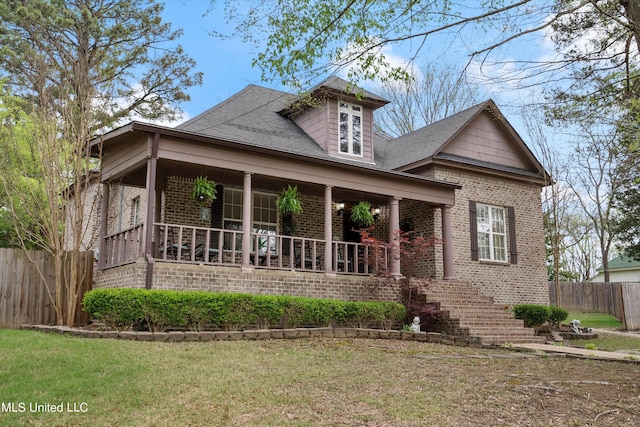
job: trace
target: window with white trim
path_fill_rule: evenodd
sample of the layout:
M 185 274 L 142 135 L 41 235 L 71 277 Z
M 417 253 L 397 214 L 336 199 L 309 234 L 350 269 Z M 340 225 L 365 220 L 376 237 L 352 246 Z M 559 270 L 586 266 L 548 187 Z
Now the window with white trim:
M 362 108 L 361 106 L 339 101 L 339 153 L 346 154 L 362 157 Z
M 278 226 L 278 213 L 276 203 L 277 195 L 268 193 L 256 192 L 252 192 L 253 204 L 253 208 L 251 221 L 252 225 L 252 231 L 263 234 L 277 234 Z M 224 193 L 223 224 L 223 229 L 238 230 L 242 230 L 243 194 L 243 189 L 225 188 Z M 271 251 L 275 253 L 275 238 L 271 239 Z M 241 235 L 238 235 L 238 241 L 235 247 L 240 248 Z
M 140 196 L 136 196 L 138 197 L 133 198 L 131 204 L 132 208 L 131 213 L 132 214 L 131 218 L 132 226 L 138 226 L 141 222 L 142 221 L 141 214 L 141 201 Z
M 505 209 L 502 207 L 487 205 L 477 204 L 477 225 L 478 247 L 478 258 L 481 260 L 486 260 L 503 262 L 507 262 L 506 245 Z

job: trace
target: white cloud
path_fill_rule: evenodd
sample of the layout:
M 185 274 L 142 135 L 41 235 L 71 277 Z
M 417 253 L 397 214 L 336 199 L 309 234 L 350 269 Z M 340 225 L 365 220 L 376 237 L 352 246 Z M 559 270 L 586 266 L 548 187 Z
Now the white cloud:
M 416 77 L 418 73 L 414 72 L 410 59 L 402 56 L 395 53 L 392 45 L 386 44 L 379 47 L 375 46 L 380 40 L 372 38 L 369 44 L 370 48 L 358 45 L 351 45 L 346 47 L 343 51 L 339 59 L 334 66 L 337 68 L 337 75 L 346 79 L 349 74 L 354 74 L 361 69 L 361 65 L 358 60 L 369 48 L 377 59 L 384 59 L 385 66 L 381 66 L 377 77 L 374 82 L 381 83 L 381 77 L 387 75 L 394 69 L 403 69 L 412 76 Z M 346 66 L 341 65 L 346 64 Z

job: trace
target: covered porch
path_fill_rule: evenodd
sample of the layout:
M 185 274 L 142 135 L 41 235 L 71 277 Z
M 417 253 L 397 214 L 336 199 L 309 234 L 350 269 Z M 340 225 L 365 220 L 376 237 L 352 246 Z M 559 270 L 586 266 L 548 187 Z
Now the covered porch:
M 330 276 L 369 276 L 383 270 L 392 276 L 403 276 L 397 241 L 401 224 L 409 215 L 414 222 L 431 224 L 415 231 L 440 237 L 444 242 L 433 262 L 442 262 L 434 271 L 442 272 L 440 278 L 454 279 L 451 213 L 456 185 L 424 177 L 382 170 L 368 164 L 357 164 L 343 160 L 315 158 L 236 144 L 147 124 L 132 123 L 107 135 L 102 142 L 102 174 L 103 190 L 98 267 L 102 272 L 133 264 L 145 270 L 145 287 L 151 289 L 158 280 L 154 270 L 160 267 L 166 272 L 179 265 L 234 268 L 246 273 L 263 270 L 315 273 Z M 140 204 L 139 218 L 129 227 L 115 228 L 113 222 L 113 195 L 109 193 L 115 184 L 138 188 L 144 203 Z M 363 245 L 349 220 L 348 206 L 362 200 L 370 202 L 379 212 L 372 232 L 382 245 Z M 291 233 L 274 204 L 278 194 L 286 185 L 296 185 L 303 198 L 303 213 L 294 218 L 298 228 Z M 218 197 L 210 204 L 194 201 L 189 197 L 194 177 L 204 175 L 218 183 Z M 433 225 L 434 211 L 439 211 L 439 224 Z M 410 215 L 403 205 L 412 208 Z

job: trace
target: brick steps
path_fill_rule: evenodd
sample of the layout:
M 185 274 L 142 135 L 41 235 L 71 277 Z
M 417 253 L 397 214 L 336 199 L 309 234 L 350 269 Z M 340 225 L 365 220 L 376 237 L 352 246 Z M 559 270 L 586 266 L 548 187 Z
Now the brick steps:
M 504 310 L 503 306 L 494 304 L 492 299 L 482 295 L 469 283 L 454 281 L 439 282 L 419 281 L 414 279 L 411 284 L 414 295 L 414 301 L 435 305 L 446 312 L 443 320 L 430 327 L 436 332 L 443 332 L 453 335 L 467 338 L 472 337 L 478 337 L 486 344 L 526 343 L 545 342 L 544 337 L 537 337 L 532 329 L 524 327 L 522 320 L 513 318 L 512 314 Z

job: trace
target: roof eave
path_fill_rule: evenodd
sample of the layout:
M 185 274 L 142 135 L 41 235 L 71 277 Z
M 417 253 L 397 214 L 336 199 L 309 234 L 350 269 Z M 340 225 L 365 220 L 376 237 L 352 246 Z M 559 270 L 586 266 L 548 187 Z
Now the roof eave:
M 133 122 L 95 138 L 91 141 L 92 147 L 101 143 L 103 144 L 129 133 L 138 132 L 149 133 L 192 140 L 196 142 L 215 143 L 220 146 L 242 149 L 268 155 L 276 155 L 294 160 L 313 162 L 317 164 L 344 168 L 350 170 L 363 171 L 381 176 L 393 176 L 400 179 L 425 182 L 453 189 L 460 189 L 461 185 L 442 180 L 410 174 L 402 171 L 377 169 L 367 164 L 359 164 L 338 159 L 325 159 L 301 154 L 261 147 L 240 141 L 224 140 L 200 134 L 141 122 Z

